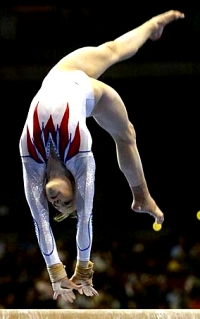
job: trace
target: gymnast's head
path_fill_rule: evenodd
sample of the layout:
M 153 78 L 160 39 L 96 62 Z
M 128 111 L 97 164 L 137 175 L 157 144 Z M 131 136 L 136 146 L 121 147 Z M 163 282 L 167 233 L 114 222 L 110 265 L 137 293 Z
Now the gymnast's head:
M 76 217 L 75 191 L 75 183 L 73 177 L 68 170 L 62 177 L 55 177 L 46 182 L 45 188 L 47 200 L 53 205 L 56 210 L 56 212 L 54 215 L 54 220 L 58 222 L 63 221 L 65 218 L 70 217 Z

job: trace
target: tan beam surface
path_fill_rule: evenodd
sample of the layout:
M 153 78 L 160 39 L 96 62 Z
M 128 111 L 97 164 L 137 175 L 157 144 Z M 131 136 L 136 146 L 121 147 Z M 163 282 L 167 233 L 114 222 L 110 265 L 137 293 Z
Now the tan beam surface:
M 130 310 L 121 310 L 115 309 L 111 310 L 107 309 L 75 310 L 70 309 L 70 310 L 65 309 L 53 310 L 49 310 L 35 309 L 31 310 L 23 309 L 19 310 L 11 309 L 0 309 L 0 318 L 3 319 L 187 319 L 200 319 L 200 310 L 151 310 Z

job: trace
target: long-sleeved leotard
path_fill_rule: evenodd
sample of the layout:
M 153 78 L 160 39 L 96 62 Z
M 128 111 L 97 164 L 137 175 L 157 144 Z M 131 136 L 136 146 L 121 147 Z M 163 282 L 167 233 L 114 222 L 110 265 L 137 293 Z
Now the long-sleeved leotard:
M 50 151 L 50 147 L 52 144 L 56 154 L 75 178 L 76 187 L 77 227 L 77 233 L 76 237 L 77 247 L 77 260 L 89 261 L 90 257 L 92 238 L 92 216 L 94 189 L 95 169 L 95 163 L 92 151 L 92 139 L 89 131 L 86 125 L 86 118 L 90 116 L 94 106 L 94 95 L 87 75 L 81 71 L 65 72 L 52 70 L 44 80 L 40 89 L 32 101 L 20 140 L 20 153 L 22 161 L 25 195 L 34 221 L 36 234 L 41 252 L 48 267 L 49 266 L 60 262 L 55 240 L 50 224 L 48 204 L 45 194 L 46 166 Z

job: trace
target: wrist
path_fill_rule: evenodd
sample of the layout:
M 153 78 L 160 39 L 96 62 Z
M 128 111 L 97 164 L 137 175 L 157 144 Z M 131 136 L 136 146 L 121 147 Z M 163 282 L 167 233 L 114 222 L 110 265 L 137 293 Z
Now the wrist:
M 76 266 L 83 268 L 88 268 L 89 261 L 87 261 L 77 260 Z
M 66 277 L 67 277 L 67 272 L 66 274 L 65 266 L 61 263 L 57 263 L 59 264 L 55 264 L 47 267 L 47 271 L 48 271 L 51 282 L 54 283 L 59 281 Z
M 89 260 L 87 267 L 81 267 L 80 265 L 76 265 L 74 276 L 79 280 L 81 281 L 79 282 L 84 282 L 84 284 L 88 285 L 93 286 L 92 281 L 94 270 L 93 271 L 93 266 L 94 264 L 90 261 Z

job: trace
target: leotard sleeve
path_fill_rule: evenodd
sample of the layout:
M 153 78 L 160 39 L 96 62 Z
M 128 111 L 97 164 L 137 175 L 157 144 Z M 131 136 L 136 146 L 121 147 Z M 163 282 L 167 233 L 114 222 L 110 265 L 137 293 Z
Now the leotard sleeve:
M 29 157 L 22 161 L 23 174 L 25 194 L 33 219 L 36 234 L 40 249 L 43 256 L 45 260 L 47 266 L 49 266 L 61 262 L 58 253 L 53 233 L 50 225 L 48 204 L 47 200 L 45 196 L 44 187 L 45 175 L 46 165 L 43 163 L 39 164 Z
M 92 241 L 93 237 L 93 227 L 92 223 L 93 211 L 94 186 L 95 176 L 95 168 L 96 170 L 95 161 L 91 151 L 87 156 L 76 156 L 76 158 L 72 159 L 68 167 L 74 176 L 76 184 L 76 192 L 77 214 L 77 219 L 78 217 L 77 226 L 76 240 L 77 250 L 77 260 L 89 261 L 91 252 Z

